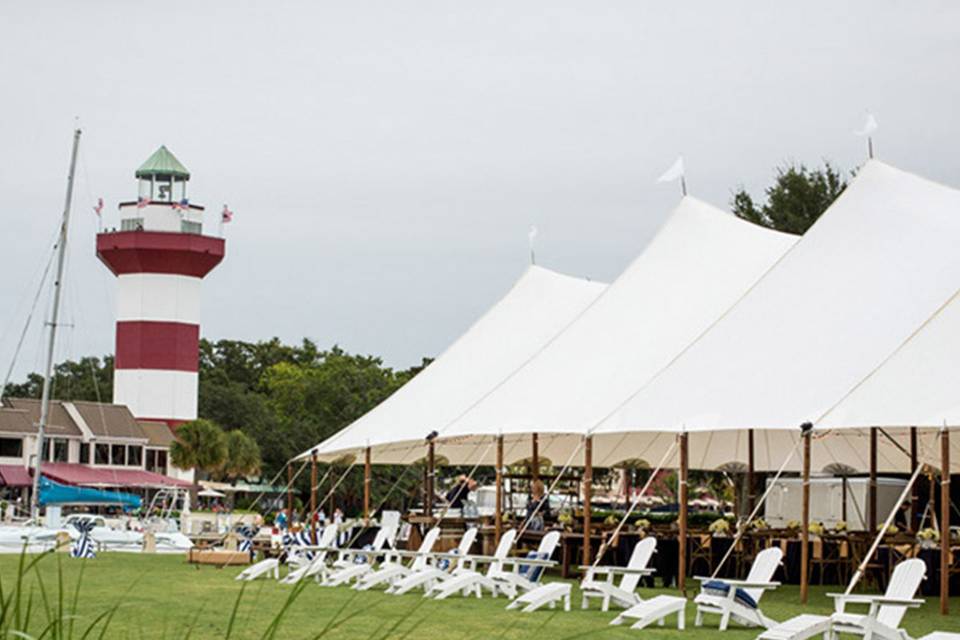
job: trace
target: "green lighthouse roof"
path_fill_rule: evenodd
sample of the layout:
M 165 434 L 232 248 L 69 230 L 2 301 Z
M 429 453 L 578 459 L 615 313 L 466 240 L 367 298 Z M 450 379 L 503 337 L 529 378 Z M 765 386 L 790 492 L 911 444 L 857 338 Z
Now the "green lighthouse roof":
M 153 176 L 166 175 L 173 176 L 177 178 L 189 179 L 190 175 L 186 168 L 166 147 L 162 145 L 136 170 L 135 177 L 140 178 L 148 178 Z

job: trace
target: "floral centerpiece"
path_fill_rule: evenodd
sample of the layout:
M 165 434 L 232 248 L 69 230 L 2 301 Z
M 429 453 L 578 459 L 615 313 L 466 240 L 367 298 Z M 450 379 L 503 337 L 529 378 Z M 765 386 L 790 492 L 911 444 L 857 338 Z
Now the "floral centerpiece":
M 799 530 L 801 524 L 799 520 L 789 520 L 786 524 L 786 529 L 792 532 L 795 532 Z
M 559 514 L 557 520 L 565 529 L 569 530 L 572 528 L 573 520 L 574 520 L 573 515 L 568 509 L 563 509 Z
M 815 536 L 819 537 L 823 535 L 826 529 L 822 522 L 811 522 L 808 527 L 808 533 Z
M 749 523 L 749 528 L 756 531 L 764 530 L 768 528 L 767 522 L 762 518 L 756 518 Z
M 887 528 L 884 533 L 884 535 L 889 536 L 894 536 L 898 534 L 899 530 L 896 525 L 891 524 Z
M 634 525 L 641 538 L 645 537 L 647 531 L 651 528 L 651 524 L 649 520 L 644 518 L 640 518 L 634 521 Z
M 928 527 L 921 530 L 917 533 L 917 539 L 921 548 L 929 549 L 932 548 L 937 548 L 940 538 L 940 534 L 938 530 L 933 528 Z
M 716 537 L 725 537 L 729 535 L 730 531 L 730 524 L 725 518 L 720 518 L 713 521 L 709 526 L 709 532 Z
M 834 533 L 838 534 L 842 534 L 846 533 L 848 527 L 846 522 L 841 520 L 836 523 L 833 528 Z
M 619 518 L 613 514 L 609 514 L 604 520 L 604 526 L 606 527 L 615 528 L 619 522 Z

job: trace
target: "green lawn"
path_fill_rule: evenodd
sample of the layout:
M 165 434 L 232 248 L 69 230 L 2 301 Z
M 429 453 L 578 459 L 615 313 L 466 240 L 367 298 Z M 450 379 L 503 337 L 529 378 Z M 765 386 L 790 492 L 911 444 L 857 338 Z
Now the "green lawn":
M 585 633 L 606 638 L 665 638 L 699 640 L 716 633 L 716 618 L 708 618 L 708 627 L 694 629 L 692 607 L 688 612 L 688 631 L 655 628 L 639 631 L 607 625 L 614 615 L 597 610 L 581 611 L 576 601 L 573 612 L 543 610 L 530 615 L 504 610 L 504 598 L 455 598 L 440 602 L 423 599 L 420 595 L 390 596 L 377 592 L 358 593 L 346 588 L 321 588 L 312 583 L 298 590 L 265 580 L 247 584 L 233 616 L 242 585 L 232 580 L 238 570 L 190 566 L 181 557 L 131 554 L 102 554 L 94 560 L 80 561 L 58 554 L 44 556 L 23 586 L 23 611 L 29 594 L 33 594 L 29 632 L 37 636 L 48 622 L 40 580 L 50 609 L 58 608 L 58 583 L 62 572 L 65 616 L 52 615 L 69 621 L 70 603 L 82 568 L 82 580 L 73 636 L 79 638 L 96 617 L 119 604 L 103 638 L 185 638 L 192 626 L 191 638 L 224 638 L 233 618 L 232 638 L 261 638 L 281 612 L 276 638 L 313 638 L 325 632 L 324 638 L 518 638 L 541 637 L 555 639 L 582 637 Z M 767 594 L 763 601 L 765 613 L 779 620 L 804 612 L 829 612 L 831 604 L 824 594 L 837 589 L 814 587 L 809 607 L 799 606 L 797 588 L 788 586 Z M 922 610 L 907 612 L 906 627 L 915 638 L 935 629 L 960 632 L 960 598 L 952 599 L 953 616 L 941 617 L 934 599 Z M 0 556 L 0 576 L 4 598 L 10 598 L 18 573 L 18 556 Z M 726 640 L 745 640 L 757 636 L 757 630 L 736 629 L 726 632 Z M 91 638 L 100 637 L 101 621 Z M 0 623 L 0 634 L 10 627 Z

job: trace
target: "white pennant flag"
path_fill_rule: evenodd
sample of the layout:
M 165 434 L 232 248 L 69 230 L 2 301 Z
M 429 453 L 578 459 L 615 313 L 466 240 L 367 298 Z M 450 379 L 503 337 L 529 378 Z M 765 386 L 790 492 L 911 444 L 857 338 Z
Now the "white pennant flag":
M 864 124 L 861 129 L 854 132 L 855 135 L 863 137 L 869 137 L 875 132 L 876 132 L 879 126 L 877 121 L 873 114 L 867 111 Z
M 683 178 L 685 174 L 684 162 L 682 156 L 680 156 L 667 171 L 658 178 L 657 182 L 663 183 L 664 182 L 672 182 Z

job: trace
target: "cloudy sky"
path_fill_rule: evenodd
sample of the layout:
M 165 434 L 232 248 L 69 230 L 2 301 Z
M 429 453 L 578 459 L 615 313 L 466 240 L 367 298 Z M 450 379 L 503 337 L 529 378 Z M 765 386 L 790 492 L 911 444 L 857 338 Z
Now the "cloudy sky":
M 960 8 L 949 2 L 670 3 L 662 2 L 166 2 L 162 3 L 80 2 L 18 3 L 0 0 L 0 206 L 4 240 L 0 260 L 0 375 L 7 369 L 55 232 L 62 204 L 74 116 L 84 129 L 71 239 L 65 331 L 59 358 L 112 352 L 115 282 L 94 256 L 95 201 L 103 196 L 110 224 L 117 202 L 135 197 L 134 169 L 160 144 L 166 144 L 193 173 L 190 196 L 213 214 L 228 202 L 236 217 L 226 230 L 228 257 L 206 282 L 202 333 L 209 338 L 312 340 L 382 357 L 391 365 L 404 367 L 436 354 L 509 287 L 527 265 L 527 228 L 538 226 L 537 256 L 543 266 L 599 280 L 611 280 L 638 254 L 679 197 L 676 185 L 656 185 L 655 178 L 683 152 L 692 194 L 725 207 L 737 185 L 760 192 L 779 163 L 830 161 L 849 169 L 864 161 L 864 141 L 851 135 L 870 108 L 881 124 L 876 146 L 883 160 L 960 187 L 960 85 L 954 80 L 960 55 Z M 18 376 L 41 367 L 42 337 L 36 321 L 17 366 Z

